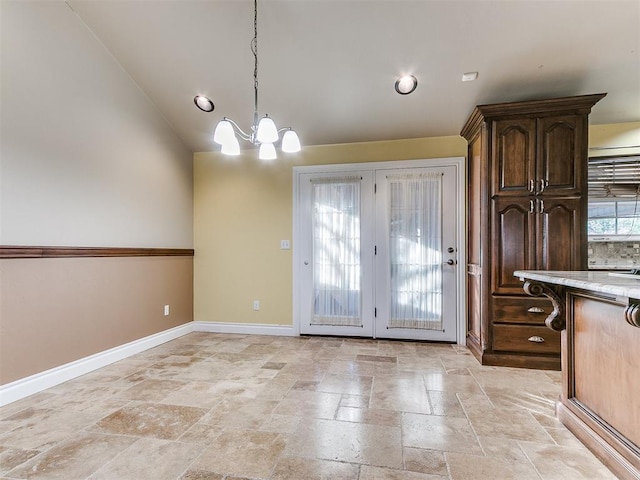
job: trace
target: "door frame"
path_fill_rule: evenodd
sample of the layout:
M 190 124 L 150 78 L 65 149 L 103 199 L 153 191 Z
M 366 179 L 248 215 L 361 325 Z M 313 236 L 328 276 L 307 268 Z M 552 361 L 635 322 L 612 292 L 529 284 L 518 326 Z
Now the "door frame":
M 456 167 L 456 184 L 458 191 L 456 202 L 457 221 L 456 226 L 456 243 L 458 266 L 456 273 L 456 283 L 458 294 L 458 300 L 456 306 L 457 323 L 456 328 L 456 343 L 460 345 L 466 344 L 466 225 L 466 163 L 464 157 L 446 157 L 440 158 L 342 164 L 316 165 L 293 167 L 293 246 L 292 259 L 293 289 L 292 293 L 293 325 L 294 334 L 300 336 L 300 310 L 302 306 L 300 300 L 301 256 L 300 251 L 296 246 L 301 237 L 301 226 L 298 220 L 300 200 L 300 175 L 304 173 L 338 173 L 356 169 L 361 170 L 377 170 L 428 167 L 451 166 Z

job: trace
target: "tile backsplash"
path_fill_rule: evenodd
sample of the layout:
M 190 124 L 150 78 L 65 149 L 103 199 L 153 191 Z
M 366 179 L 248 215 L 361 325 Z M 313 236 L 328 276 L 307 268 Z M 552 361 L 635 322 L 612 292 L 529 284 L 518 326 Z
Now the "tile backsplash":
M 640 268 L 640 242 L 636 241 L 625 242 L 589 242 L 588 247 L 588 267 L 596 269 L 623 269 Z

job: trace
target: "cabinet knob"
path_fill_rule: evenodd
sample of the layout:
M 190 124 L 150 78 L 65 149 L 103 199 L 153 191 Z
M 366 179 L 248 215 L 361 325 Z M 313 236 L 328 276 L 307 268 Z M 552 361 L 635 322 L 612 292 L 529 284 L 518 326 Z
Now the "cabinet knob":
M 544 313 L 544 309 L 540 307 L 533 306 L 529 308 L 528 307 L 527 312 L 532 313 Z
M 528 338 L 528 341 L 535 343 L 544 343 L 545 341 L 545 339 L 543 337 L 539 336 L 530 336 L 532 337 Z

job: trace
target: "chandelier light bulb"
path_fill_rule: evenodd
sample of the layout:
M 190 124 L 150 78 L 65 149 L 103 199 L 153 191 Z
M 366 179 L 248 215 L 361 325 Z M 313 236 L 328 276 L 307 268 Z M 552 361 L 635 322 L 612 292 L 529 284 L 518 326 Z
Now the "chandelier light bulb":
M 299 139 L 295 131 L 290 129 L 284 133 L 281 147 L 283 152 L 290 153 L 295 153 L 300 151 L 301 147 Z
M 221 149 L 221 153 L 228 155 L 235 156 L 240 155 L 240 148 L 238 139 L 234 135 L 231 139 L 227 139 L 222 145 Z
M 272 143 L 262 143 L 259 148 L 259 159 L 264 160 L 273 160 L 277 158 L 275 147 Z
M 256 123 L 258 117 L 258 40 L 258 0 L 253 0 L 254 8 L 253 22 L 254 34 L 251 44 L 251 50 L 254 60 L 254 111 L 253 122 L 248 133 L 242 130 L 236 122 L 225 116 L 217 125 L 213 134 L 213 141 L 221 146 L 221 153 L 228 155 L 240 155 L 239 139 L 259 147 L 259 158 L 263 160 L 272 160 L 277 158 L 274 144 L 279 141 L 279 133 L 284 132 L 281 144 L 282 150 L 289 153 L 301 151 L 300 141 L 296 133 L 289 127 L 278 130 L 273 120 L 267 114 Z M 199 95 L 194 98 L 194 102 L 198 108 L 204 111 L 214 111 L 214 105 L 208 98 Z
M 278 132 L 275 124 L 273 120 L 267 115 L 264 116 L 258 124 L 256 135 L 256 140 L 261 143 L 267 143 L 267 144 L 276 142 L 278 139 Z
M 237 141 L 233 127 L 231 123 L 227 120 L 221 120 L 217 125 L 215 129 L 213 138 L 214 142 L 223 145 L 231 142 L 233 138 Z

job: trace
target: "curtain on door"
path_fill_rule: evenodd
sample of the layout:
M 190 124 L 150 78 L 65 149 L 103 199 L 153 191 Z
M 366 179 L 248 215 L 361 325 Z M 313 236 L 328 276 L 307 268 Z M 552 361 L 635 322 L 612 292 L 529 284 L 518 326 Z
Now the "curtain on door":
M 442 330 L 442 207 L 442 172 L 387 176 L 389 196 L 389 234 L 391 281 L 391 294 L 390 317 L 388 323 L 389 328 L 402 328 Z
M 313 310 L 311 325 L 362 326 L 361 311 L 360 197 L 361 177 L 324 178 L 312 180 L 313 186 L 313 213 L 312 231 L 313 241 Z

